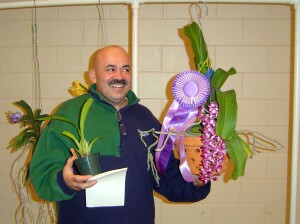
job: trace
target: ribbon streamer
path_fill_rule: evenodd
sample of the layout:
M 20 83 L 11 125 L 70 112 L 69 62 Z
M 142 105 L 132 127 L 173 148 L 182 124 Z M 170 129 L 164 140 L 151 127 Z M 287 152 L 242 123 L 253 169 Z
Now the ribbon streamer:
M 195 122 L 198 111 L 198 107 L 204 103 L 209 95 L 210 91 L 210 87 L 208 79 L 202 74 L 196 71 L 189 70 L 181 73 L 176 77 L 173 83 L 172 88 L 173 95 L 175 100 L 174 100 L 169 109 L 163 122 L 161 132 L 168 132 L 171 130 L 178 132 L 182 132 L 186 126 Z M 168 139 L 163 149 L 161 149 L 166 140 L 167 134 L 161 134 L 158 141 L 157 150 L 155 157 L 157 168 L 160 173 L 165 174 L 167 165 L 176 139 L 178 140 L 178 147 L 180 158 L 180 170 L 184 179 L 188 182 L 192 182 L 194 179 L 187 164 L 183 143 L 183 136 L 177 136 L 171 135 Z

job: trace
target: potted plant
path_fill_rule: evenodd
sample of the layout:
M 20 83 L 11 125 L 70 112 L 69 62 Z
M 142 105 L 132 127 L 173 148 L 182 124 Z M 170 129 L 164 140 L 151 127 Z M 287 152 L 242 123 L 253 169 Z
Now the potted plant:
M 247 143 L 242 139 L 239 136 L 235 130 L 237 122 L 237 108 L 236 94 L 234 90 L 222 91 L 221 88 L 229 76 L 236 74 L 236 70 L 232 67 L 227 71 L 221 68 L 214 71 L 211 68 L 211 63 L 208 54 L 205 41 L 201 30 L 196 22 L 193 22 L 183 27 L 184 34 L 189 38 L 194 55 L 194 61 L 196 69 L 208 79 L 210 84 L 210 91 L 209 96 L 204 104 L 199 109 L 199 113 L 197 116 L 197 124 L 192 127 L 188 132 L 191 133 L 199 133 L 201 141 L 199 146 L 202 150 L 200 167 L 201 165 L 200 174 L 203 182 L 206 182 L 211 179 L 215 178 L 214 172 L 221 170 L 223 160 L 227 158 L 224 157 L 224 153 L 228 155 L 229 159 L 233 162 L 234 166 L 232 177 L 234 179 L 244 175 L 246 160 L 252 153 Z
M 63 131 L 62 134 L 70 138 L 74 142 L 76 146 L 75 151 L 77 151 L 80 157 L 74 161 L 74 162 L 78 169 L 80 174 L 85 175 L 95 175 L 101 173 L 101 169 L 100 162 L 99 153 L 91 154 L 91 150 L 93 145 L 96 141 L 100 139 L 100 137 L 95 138 L 90 141 L 87 141 L 84 134 L 85 124 L 86 118 L 89 110 L 93 102 L 93 98 L 88 98 L 85 102 L 82 107 L 79 119 L 79 126 L 73 122 L 63 117 L 54 115 L 52 116 L 48 116 L 38 119 L 44 121 L 49 119 L 58 120 L 69 123 L 75 127 L 77 132 L 79 136 L 78 140 L 71 132 L 67 131 Z

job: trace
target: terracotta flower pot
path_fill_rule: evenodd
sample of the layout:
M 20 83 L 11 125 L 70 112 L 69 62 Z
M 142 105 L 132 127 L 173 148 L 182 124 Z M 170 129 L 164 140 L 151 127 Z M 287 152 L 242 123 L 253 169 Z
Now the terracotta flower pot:
M 101 173 L 100 157 L 99 153 L 94 153 L 96 154 L 91 154 L 87 156 L 81 157 L 75 160 L 74 162 L 78 170 L 81 175 L 93 175 L 93 176 L 98 174 Z
M 201 166 L 200 168 L 200 166 L 202 159 L 201 155 L 202 153 L 200 146 L 203 145 L 199 136 L 196 137 L 185 137 L 184 139 L 184 143 L 187 161 L 188 164 L 192 174 L 199 174 Z M 220 174 L 224 173 L 227 167 L 229 159 L 228 156 L 224 156 L 224 159 L 222 165 L 222 169 L 216 174 Z

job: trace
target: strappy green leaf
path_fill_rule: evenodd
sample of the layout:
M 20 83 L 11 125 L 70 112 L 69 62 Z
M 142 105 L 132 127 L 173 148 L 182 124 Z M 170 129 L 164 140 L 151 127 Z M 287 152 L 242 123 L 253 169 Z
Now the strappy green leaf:
M 211 79 L 211 86 L 216 87 L 214 88 L 220 89 L 223 85 L 230 75 L 232 75 L 236 74 L 236 70 L 233 68 L 229 69 L 229 71 L 226 71 L 220 68 L 218 68 L 214 73 Z
M 209 67 L 210 69 L 210 59 L 208 58 L 208 54 L 205 41 L 201 30 L 196 22 L 192 22 L 191 24 L 184 26 L 183 30 L 185 35 L 190 39 L 192 46 L 192 47 L 194 54 L 194 60 L 196 67 L 196 68 L 200 73 L 205 74 L 208 69 Z
M 19 101 L 14 103 L 17 104 L 17 105 L 25 110 L 28 117 L 29 116 L 32 120 L 34 117 L 33 112 L 30 106 L 23 100 Z
M 93 103 L 93 99 L 91 98 L 89 98 L 84 104 L 82 108 L 81 114 L 80 117 L 80 129 L 81 137 L 84 138 L 84 133 L 85 119 L 86 121 L 87 114 L 90 108 L 92 103 Z
M 237 120 L 237 108 L 236 95 L 234 90 L 231 90 L 224 92 L 217 90 L 216 95 L 217 95 L 217 99 L 219 106 L 219 112 L 217 121 L 216 126 L 216 133 L 217 135 L 222 137 L 223 140 L 228 140 L 231 138 L 235 131 Z
M 74 150 L 78 151 L 81 156 L 82 156 L 82 153 L 81 153 L 83 149 L 82 150 L 82 146 L 73 134 L 67 131 L 63 131 L 62 134 L 68 137 L 73 140 L 76 145 L 77 149 Z
M 232 175 L 232 179 L 236 179 L 240 176 L 242 176 L 244 175 L 246 160 L 246 154 L 241 143 L 242 139 L 235 133 L 234 133 L 229 141 L 225 141 L 228 154 L 234 165 L 234 169 Z

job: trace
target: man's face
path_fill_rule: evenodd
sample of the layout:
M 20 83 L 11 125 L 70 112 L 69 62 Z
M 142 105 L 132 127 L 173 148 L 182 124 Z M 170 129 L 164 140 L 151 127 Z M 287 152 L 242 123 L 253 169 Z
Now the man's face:
M 114 106 L 118 109 L 124 104 L 125 97 L 129 90 L 131 86 L 132 77 L 131 70 L 131 64 L 127 53 L 123 49 L 116 47 L 110 47 L 103 49 L 96 55 L 95 62 L 95 66 L 94 70 L 90 71 L 90 78 L 92 82 L 96 84 L 97 91 L 101 93 L 105 97 L 106 101 Z

